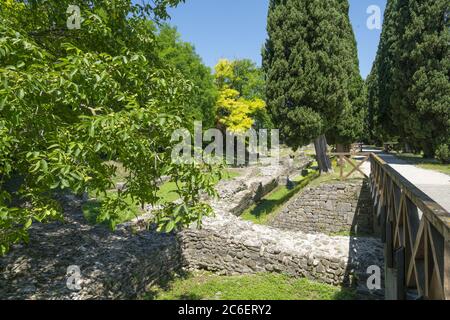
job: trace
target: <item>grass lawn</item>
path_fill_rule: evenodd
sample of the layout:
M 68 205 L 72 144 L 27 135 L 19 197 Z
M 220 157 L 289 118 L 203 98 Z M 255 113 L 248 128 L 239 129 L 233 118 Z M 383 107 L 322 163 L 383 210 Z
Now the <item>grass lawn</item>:
M 102 200 L 103 196 L 100 195 L 95 199 L 89 201 L 84 204 L 82 208 L 83 214 L 87 221 L 91 224 L 97 224 L 97 218 L 100 213 L 101 208 L 102 204 Z M 128 210 L 122 211 L 119 217 L 115 222 L 117 224 L 123 223 L 127 221 L 131 220 L 137 217 L 144 212 L 133 202 L 130 196 L 124 200 L 128 203 Z M 113 195 L 117 194 L 116 192 L 110 191 L 108 193 Z
M 319 177 L 311 182 L 310 186 L 317 186 L 323 183 L 337 182 L 341 181 L 340 176 L 340 168 L 338 165 L 337 159 L 333 157 L 332 161 L 333 173 L 329 174 L 324 174 Z M 346 161 L 344 167 L 343 171 L 344 177 L 348 174 L 353 170 L 353 166 L 352 166 L 347 162 Z M 357 171 L 356 171 L 346 180 L 356 179 L 360 179 L 364 178 L 362 174 Z M 351 160 L 357 165 L 356 161 L 353 159 Z
M 355 298 L 354 292 L 349 289 L 342 288 L 309 280 L 304 278 L 296 279 L 285 275 L 264 273 L 254 275 L 234 276 L 220 276 L 205 272 L 198 272 L 185 278 L 179 278 L 172 281 L 163 289 L 159 287 L 152 287 L 145 299 L 166 300 L 200 300 L 204 299 L 211 300 L 350 300 Z
M 397 157 L 408 162 L 409 163 L 421 168 L 431 170 L 437 171 L 445 174 L 450 175 L 450 164 L 443 164 L 438 161 L 439 160 L 431 159 L 425 159 L 421 156 L 423 155 L 415 154 L 408 154 L 405 153 L 401 154 L 396 154 Z
M 277 212 L 280 207 L 303 188 L 312 180 L 318 176 L 317 171 L 311 170 L 307 176 L 299 176 L 293 180 L 294 185 L 291 189 L 286 186 L 279 186 L 273 191 L 267 195 L 258 203 L 247 209 L 241 216 L 242 219 L 253 222 L 257 224 L 267 224 Z
M 161 197 L 163 202 L 171 202 L 176 201 L 179 197 L 177 193 L 176 194 L 177 188 L 177 186 L 175 182 L 170 182 L 170 181 L 163 184 L 157 194 L 160 198 Z M 238 171 L 231 169 L 225 169 L 223 173 L 222 172 L 223 177 L 222 180 L 230 180 L 240 176 L 240 174 Z
M 82 208 L 84 216 L 89 223 L 93 224 L 97 224 L 97 218 L 101 210 L 103 195 L 91 196 L 96 198 L 93 199 L 84 204 Z M 177 188 L 175 182 L 165 182 L 160 188 L 158 195 L 161 199 L 161 201 L 166 203 L 176 201 L 179 197 L 176 192 Z M 119 224 L 133 219 L 144 213 L 132 200 L 130 196 L 125 200 L 129 205 L 129 209 L 120 213 L 120 216 L 114 223 Z M 122 182 L 126 180 L 126 172 L 120 164 L 115 163 L 118 169 L 116 175 L 113 179 L 114 183 Z M 226 169 L 223 173 L 223 179 L 226 180 L 232 179 L 237 177 L 241 174 L 237 171 L 232 169 Z M 115 190 L 111 190 L 107 193 L 114 196 L 117 192 Z

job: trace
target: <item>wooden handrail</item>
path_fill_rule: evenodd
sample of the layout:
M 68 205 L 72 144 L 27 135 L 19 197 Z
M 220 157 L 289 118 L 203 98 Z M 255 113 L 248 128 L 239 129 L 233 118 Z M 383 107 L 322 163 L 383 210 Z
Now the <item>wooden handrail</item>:
M 374 202 L 374 209 L 380 230 L 382 240 L 385 245 L 385 265 L 386 295 L 387 299 L 405 299 L 412 296 L 425 299 L 450 299 L 450 213 L 442 207 L 400 174 L 376 154 L 371 154 L 371 189 Z
M 400 174 L 376 154 L 372 153 L 371 158 L 378 163 L 389 176 L 406 194 L 411 201 L 416 205 L 439 232 L 444 236 L 445 240 L 449 240 L 450 232 L 450 213 L 446 210 L 408 180 Z

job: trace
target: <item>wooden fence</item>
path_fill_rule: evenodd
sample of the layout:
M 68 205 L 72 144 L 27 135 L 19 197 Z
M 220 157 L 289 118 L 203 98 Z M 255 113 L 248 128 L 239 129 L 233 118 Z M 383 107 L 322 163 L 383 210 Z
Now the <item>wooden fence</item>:
M 337 162 L 339 167 L 340 173 L 340 180 L 347 180 L 353 173 L 358 172 L 362 174 L 363 176 L 368 177 L 366 173 L 362 170 L 362 166 L 365 162 L 369 161 L 371 153 L 366 153 L 362 152 L 356 153 L 331 153 L 330 156 L 337 157 Z M 344 175 L 344 167 L 347 162 L 353 169 L 348 173 Z
M 450 214 L 387 164 L 375 154 L 369 154 L 371 165 L 371 187 L 377 224 L 382 240 L 385 245 L 385 282 L 387 299 L 429 299 L 450 300 Z

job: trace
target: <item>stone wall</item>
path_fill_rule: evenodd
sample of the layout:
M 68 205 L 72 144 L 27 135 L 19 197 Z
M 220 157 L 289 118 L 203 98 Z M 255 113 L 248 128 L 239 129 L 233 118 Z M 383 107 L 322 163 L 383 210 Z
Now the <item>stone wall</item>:
M 276 272 L 283 273 L 298 277 L 305 277 L 334 285 L 351 284 L 352 275 L 361 280 L 362 285 L 367 277 L 366 271 L 368 266 L 373 265 L 382 266 L 382 247 L 379 241 L 373 238 L 332 237 L 321 234 L 305 234 L 297 232 L 279 230 L 265 226 L 260 226 L 244 221 L 235 220 L 234 223 L 229 223 L 213 226 L 209 225 L 202 230 L 189 229 L 179 234 L 180 244 L 186 268 L 192 270 L 206 270 L 228 275 L 241 274 L 249 274 L 261 272 Z
M 289 176 L 300 174 L 304 168 L 311 164 L 311 159 L 307 157 L 298 157 L 295 164 L 292 159 L 281 159 L 280 165 L 271 165 L 271 164 L 254 167 L 243 176 L 233 181 L 228 181 L 225 185 L 219 186 L 222 198 L 227 199 L 230 212 L 237 216 L 239 216 L 248 208 L 262 199 L 266 195 L 272 191 L 278 186 L 286 183 Z
M 160 282 L 185 269 L 204 269 L 226 274 L 241 274 L 263 272 L 281 272 L 296 276 L 302 276 L 334 284 L 349 283 L 352 273 L 364 283 L 367 267 L 371 265 L 383 266 L 383 246 L 378 239 L 361 237 L 333 237 L 323 234 L 309 234 L 299 231 L 283 230 L 267 226 L 262 226 L 241 220 L 238 216 L 243 208 L 255 201 L 281 181 L 288 171 L 284 165 L 270 165 L 247 170 L 244 175 L 233 180 L 220 182 L 218 188 L 220 198 L 211 202 L 216 216 L 204 218 L 202 230 L 192 227 L 175 234 L 166 235 L 150 231 L 138 231 L 143 218 L 120 226 L 114 233 L 101 226 L 92 226 L 87 223 L 81 211 L 81 200 L 75 199 L 66 207 L 65 221 L 46 224 L 34 224 L 30 232 L 30 245 L 15 245 L 8 255 L 0 259 L 0 299 L 131 299 L 140 297 L 150 285 Z M 77 264 L 81 270 L 81 291 L 71 291 L 66 287 L 67 267 Z
M 145 293 L 148 286 L 162 282 L 171 277 L 174 272 L 178 272 L 182 267 L 180 248 L 176 238 L 173 234 L 161 234 L 152 230 L 134 234 L 120 225 L 114 233 L 102 226 L 93 226 L 87 223 L 81 211 L 81 199 L 66 201 L 64 222 L 54 222 L 46 224 L 34 223 L 30 231 L 30 241 L 28 245 L 14 245 L 11 251 L 5 256 L 0 258 L 0 299 L 72 299 L 76 300 L 87 299 L 137 299 Z M 68 278 L 67 270 L 69 266 L 78 266 L 81 272 L 80 279 L 81 291 L 72 291 L 65 285 Z
M 369 237 L 330 236 L 325 234 L 315 233 L 308 233 L 296 230 L 285 230 L 269 226 L 257 225 L 241 219 L 235 214 L 236 206 L 240 206 L 243 195 L 251 200 L 255 195 L 255 188 L 249 188 L 255 181 L 260 181 L 264 185 L 272 183 L 273 178 L 281 174 L 280 169 L 272 168 L 272 172 L 261 172 L 258 177 L 251 177 L 245 176 L 235 181 L 222 182 L 220 188 L 220 198 L 212 204 L 216 216 L 203 219 L 203 227 L 200 231 L 194 227 L 184 230 L 178 234 L 179 241 L 185 267 L 189 270 L 206 270 L 224 274 L 248 274 L 262 272 L 278 272 L 296 276 L 305 277 L 336 285 L 350 284 L 352 279 L 359 279 L 364 289 L 367 268 L 372 265 L 383 266 L 383 246 L 378 239 Z M 336 188 L 340 194 L 352 190 L 357 191 L 357 184 L 353 184 L 346 189 L 338 186 L 325 188 Z
M 0 258 L 0 299 L 137 299 L 145 293 L 147 287 L 164 281 L 176 273 L 180 273 L 185 265 L 180 245 L 175 234 L 162 234 L 155 231 L 146 229 L 146 218 L 152 218 L 151 205 L 148 213 L 134 220 L 121 225 L 113 232 L 103 226 L 90 225 L 84 217 L 81 209 L 84 199 L 67 194 L 61 199 L 64 206 L 64 220 L 45 224 L 34 223 L 30 230 L 30 241 L 28 245 L 19 244 L 13 246 L 11 251 L 5 256 Z M 236 214 L 247 205 L 255 201 L 263 194 L 271 190 L 279 181 L 280 177 L 286 175 L 290 170 L 285 166 L 270 166 L 244 168 L 242 178 L 220 183 L 219 191 L 226 201 L 223 205 L 233 209 Z M 81 273 L 81 291 L 71 291 L 66 285 L 68 266 L 79 266 Z
M 271 222 L 270 225 L 274 227 L 286 230 L 301 231 L 309 233 L 319 233 L 333 234 L 345 232 L 352 232 L 358 234 L 372 234 L 373 230 L 373 220 L 370 191 L 367 181 L 358 180 L 354 180 L 349 182 L 343 182 L 324 184 L 314 187 L 307 188 L 301 193 L 292 199 Z

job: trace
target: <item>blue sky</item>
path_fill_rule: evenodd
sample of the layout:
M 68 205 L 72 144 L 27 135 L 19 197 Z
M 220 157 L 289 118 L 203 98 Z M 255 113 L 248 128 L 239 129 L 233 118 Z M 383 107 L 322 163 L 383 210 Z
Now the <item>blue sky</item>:
M 176 26 L 183 40 L 193 44 L 206 65 L 213 67 L 220 58 L 236 59 L 241 58 L 249 58 L 261 65 L 261 50 L 266 38 L 266 23 L 268 4 L 269 0 L 186 0 L 186 3 L 180 5 L 176 8 L 169 10 L 171 17 L 170 24 Z M 378 5 L 384 13 L 386 0 L 349 0 L 350 6 L 350 17 L 357 40 L 361 74 L 365 78 L 370 71 L 375 57 L 381 30 L 369 30 L 365 24 L 370 15 L 365 12 L 370 5 Z

